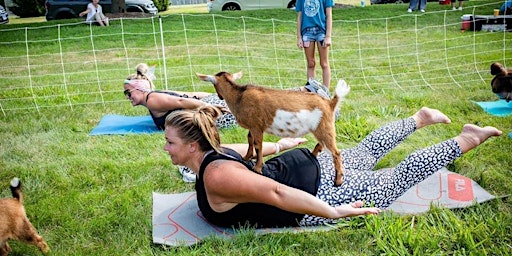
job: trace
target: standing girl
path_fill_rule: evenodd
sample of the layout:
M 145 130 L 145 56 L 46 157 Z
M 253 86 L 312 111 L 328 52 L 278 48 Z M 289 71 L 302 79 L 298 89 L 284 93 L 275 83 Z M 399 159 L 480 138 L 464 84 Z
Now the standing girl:
M 322 82 L 327 88 L 330 86 L 331 74 L 329 60 L 328 61 L 329 47 L 331 44 L 332 18 L 332 8 L 334 5 L 334 0 L 298 0 L 296 3 L 296 10 L 298 14 L 297 19 L 297 46 L 304 49 L 307 62 L 307 71 L 308 85 L 310 80 L 315 79 L 315 43 L 318 49 L 320 60 L 320 65 L 322 69 Z

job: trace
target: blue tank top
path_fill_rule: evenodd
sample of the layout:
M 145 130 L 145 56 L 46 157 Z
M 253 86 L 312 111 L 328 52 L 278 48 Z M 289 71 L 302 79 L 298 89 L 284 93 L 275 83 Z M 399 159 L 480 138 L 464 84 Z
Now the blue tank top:
M 296 3 L 296 9 L 295 7 L 296 12 L 302 12 L 301 33 L 304 34 L 307 28 L 311 28 L 316 27 L 320 28 L 325 33 L 327 28 L 326 21 L 326 16 L 325 12 L 326 8 L 334 6 L 334 0 L 297 0 Z
M 207 155 L 201 165 L 198 177 L 195 186 L 199 208 L 204 217 L 211 223 L 223 227 L 253 227 L 260 228 L 283 227 L 298 226 L 304 215 L 282 210 L 276 207 L 259 203 L 240 203 L 233 208 L 225 212 L 219 213 L 214 211 L 209 204 L 204 185 L 203 176 L 207 165 L 213 161 L 220 159 L 236 161 L 241 163 L 251 171 L 254 165 L 254 161 L 244 161 L 241 155 L 230 149 L 224 148 L 224 153 L 220 154 L 214 152 Z M 320 179 L 320 167 L 317 160 L 308 149 L 302 148 L 286 151 L 280 155 L 266 161 L 262 169 L 262 175 L 273 179 L 281 183 L 307 192 L 313 195 L 316 195 Z

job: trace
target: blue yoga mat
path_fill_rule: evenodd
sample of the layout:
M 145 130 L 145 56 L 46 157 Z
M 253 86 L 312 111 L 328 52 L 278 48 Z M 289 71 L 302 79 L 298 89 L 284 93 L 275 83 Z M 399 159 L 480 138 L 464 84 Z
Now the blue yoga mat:
M 98 125 L 91 131 L 89 135 L 119 135 L 126 134 L 149 133 L 162 132 L 161 130 L 157 129 L 151 117 L 152 116 L 129 116 L 117 115 L 109 114 L 104 116 L 100 121 Z
M 499 116 L 503 116 L 512 115 L 512 101 L 507 103 L 505 100 L 497 100 L 499 101 L 489 102 L 474 102 L 479 105 L 483 110 L 492 115 Z

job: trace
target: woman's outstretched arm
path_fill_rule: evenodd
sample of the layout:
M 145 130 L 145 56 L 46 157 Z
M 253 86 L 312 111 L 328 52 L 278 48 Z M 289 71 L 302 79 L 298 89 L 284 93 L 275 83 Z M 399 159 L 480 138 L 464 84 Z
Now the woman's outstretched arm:
M 267 156 L 272 154 L 276 154 L 295 147 L 307 141 L 307 139 L 303 138 L 281 138 L 277 143 L 271 142 L 263 142 L 263 156 Z M 237 143 L 233 144 L 222 144 L 223 147 L 229 148 L 235 151 L 241 155 L 245 155 L 248 149 L 248 144 L 244 143 Z M 256 157 L 255 151 L 252 157 Z

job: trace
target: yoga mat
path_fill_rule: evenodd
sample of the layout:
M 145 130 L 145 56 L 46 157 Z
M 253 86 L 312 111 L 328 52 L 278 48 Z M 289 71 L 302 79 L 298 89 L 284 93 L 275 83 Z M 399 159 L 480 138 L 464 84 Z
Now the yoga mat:
M 387 209 L 400 214 L 420 214 L 428 211 L 431 205 L 435 205 L 439 207 L 452 208 L 462 208 L 470 206 L 476 203 L 480 203 L 496 198 L 474 181 L 462 175 L 450 171 L 445 168 L 443 168 L 415 186 L 411 188 L 391 205 Z
M 487 102 L 475 102 L 476 104 L 480 106 L 483 110 L 492 115 L 499 116 L 503 116 L 512 115 L 512 101 L 507 103 L 505 100 L 497 100 L 499 101 Z
M 100 121 L 98 125 L 91 131 L 89 135 L 116 135 L 129 134 L 148 133 L 163 132 L 157 128 L 152 119 L 151 116 L 126 116 L 120 115 L 108 114 L 103 117 Z
M 152 218 L 153 228 L 153 243 L 174 246 L 182 246 L 194 244 L 209 236 L 213 236 L 230 239 L 235 235 L 236 229 L 218 227 L 207 222 L 201 214 L 198 208 L 195 192 L 190 192 L 174 194 L 164 194 L 153 192 L 153 214 Z M 459 174 L 451 172 L 444 168 L 422 182 L 411 188 L 387 209 L 400 214 L 420 214 L 429 210 L 431 204 L 449 208 L 460 208 L 487 201 L 495 198 L 472 180 Z M 334 226 L 319 226 L 315 227 L 280 228 L 272 229 L 255 229 L 256 234 L 264 234 L 269 233 L 323 231 L 337 228 Z

